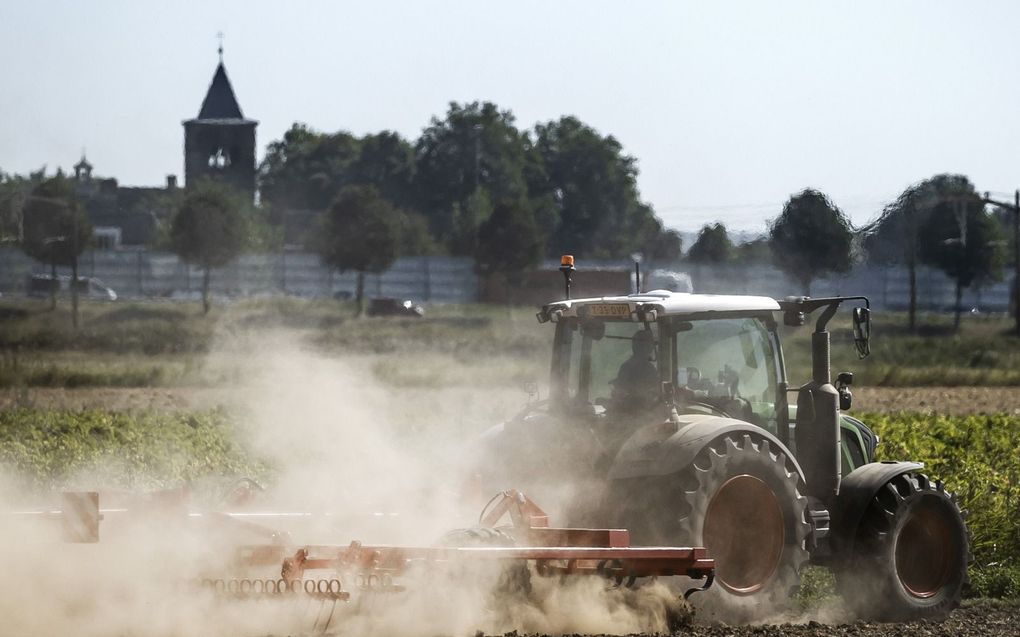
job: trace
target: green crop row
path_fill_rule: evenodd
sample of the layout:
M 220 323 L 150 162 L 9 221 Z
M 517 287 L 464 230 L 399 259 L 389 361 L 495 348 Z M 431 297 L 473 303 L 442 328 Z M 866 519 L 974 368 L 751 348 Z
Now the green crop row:
M 971 548 L 974 558 L 971 570 L 972 587 L 975 594 L 991 596 L 1020 596 L 1020 434 L 1020 417 L 1006 414 L 985 414 L 965 416 L 902 414 L 872 414 L 861 417 L 879 434 L 878 460 L 912 460 L 924 462 L 927 475 L 944 481 L 947 489 L 956 495 L 971 535 Z
M 62 411 L 20 408 L 0 412 L 0 470 L 31 489 L 76 488 L 87 477 L 109 486 L 130 489 L 145 489 L 174 486 L 212 476 L 246 476 L 272 480 L 271 468 L 243 445 L 235 423 L 221 411 L 194 413 L 116 412 L 98 410 Z M 1020 415 L 931 416 L 916 414 L 865 414 L 861 417 L 880 435 L 879 460 L 913 460 L 923 462 L 930 477 L 943 480 L 966 513 L 974 557 L 972 572 L 972 592 L 984 595 L 1020 596 L 1020 452 Z
M 19 408 L 0 412 L 0 468 L 22 487 L 37 490 L 82 487 L 100 483 L 105 487 L 132 489 L 151 489 L 172 486 L 211 476 L 263 476 L 268 468 L 239 444 L 235 426 L 224 413 L 216 411 L 196 414 L 111 412 L 98 410 L 56 411 Z

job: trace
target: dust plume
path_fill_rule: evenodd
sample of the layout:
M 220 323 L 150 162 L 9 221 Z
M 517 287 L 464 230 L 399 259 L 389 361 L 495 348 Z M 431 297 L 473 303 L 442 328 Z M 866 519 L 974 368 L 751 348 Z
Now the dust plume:
M 9 634 L 102 636 L 295 634 L 321 627 L 324 614 L 329 612 L 331 634 L 423 636 L 440 634 L 465 635 L 477 632 L 606 633 L 665 632 L 679 612 L 675 594 L 658 585 L 637 590 L 608 590 L 605 579 L 563 581 L 527 573 L 527 591 L 503 591 L 505 564 L 483 561 L 446 570 L 420 569 L 408 575 L 403 593 L 355 593 L 352 600 L 327 611 L 320 602 L 298 599 L 292 604 L 217 597 L 193 588 L 195 579 L 239 576 L 279 577 L 278 565 L 264 573 L 239 575 L 231 560 L 233 546 L 266 540 L 244 529 L 223 531 L 209 518 L 190 519 L 172 505 L 124 497 L 125 508 L 142 511 L 141 515 L 109 513 L 101 524 L 102 542 L 93 545 L 61 543 L 58 525 L 9 525 L 0 530 L 0 557 L 8 571 L 0 586 L 0 615 Z M 472 526 L 478 517 L 477 502 L 464 503 L 464 483 L 472 458 L 465 423 L 475 422 L 475 432 L 508 416 L 506 397 L 491 398 L 478 389 L 430 387 L 428 399 L 377 381 L 370 356 L 324 356 L 302 342 L 268 332 L 224 337 L 208 364 L 239 367 L 227 406 L 241 424 L 243 443 L 273 468 L 255 502 L 240 509 L 275 514 L 255 522 L 289 534 L 294 546 L 318 543 L 344 546 L 354 539 L 367 543 L 433 546 L 448 529 Z M 82 476 L 74 486 L 82 490 L 103 488 L 101 467 L 94 476 Z

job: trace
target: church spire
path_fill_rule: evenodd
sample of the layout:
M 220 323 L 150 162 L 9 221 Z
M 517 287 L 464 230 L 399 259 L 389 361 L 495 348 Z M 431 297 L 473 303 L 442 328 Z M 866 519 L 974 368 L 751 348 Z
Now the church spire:
M 243 115 L 222 62 L 220 60 L 207 93 L 204 99 L 197 119 L 201 120 L 218 119 L 244 119 Z
M 244 117 L 228 77 L 223 61 L 222 34 L 218 34 L 221 39 L 217 48 L 219 60 L 197 117 L 183 122 L 185 142 L 185 181 L 188 188 L 205 178 L 218 180 L 244 193 L 253 201 L 255 189 L 256 129 L 258 122 Z

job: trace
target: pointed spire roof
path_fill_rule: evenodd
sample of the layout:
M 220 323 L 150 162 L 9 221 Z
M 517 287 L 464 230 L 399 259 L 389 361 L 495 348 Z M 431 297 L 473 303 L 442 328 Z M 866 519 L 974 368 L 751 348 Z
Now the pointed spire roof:
M 203 120 L 244 119 L 244 118 L 231 85 L 226 73 L 222 60 L 218 65 L 206 96 L 203 101 L 197 120 Z
M 85 150 L 83 148 L 80 161 L 72 167 L 77 171 L 82 170 L 86 170 L 90 171 L 93 167 L 86 158 Z

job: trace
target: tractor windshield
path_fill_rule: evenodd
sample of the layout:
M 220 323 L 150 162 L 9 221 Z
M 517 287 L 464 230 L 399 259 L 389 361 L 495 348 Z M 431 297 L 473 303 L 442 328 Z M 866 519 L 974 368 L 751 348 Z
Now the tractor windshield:
M 659 330 L 656 324 L 646 326 L 628 321 L 595 320 L 580 322 L 574 320 L 560 323 L 558 341 L 560 349 L 557 358 L 561 367 L 553 376 L 566 380 L 561 389 L 571 401 L 593 403 L 628 411 L 636 410 L 656 404 L 660 395 L 660 375 L 658 363 Z
M 760 317 L 740 317 L 682 320 L 676 317 L 649 324 L 603 319 L 566 319 L 558 324 L 552 374 L 553 394 L 566 399 L 566 404 L 603 405 L 609 413 L 635 412 L 662 404 L 662 382 L 673 380 L 679 409 L 709 410 L 775 430 L 779 362 L 771 333 Z
M 777 357 L 767 328 L 757 318 L 737 318 L 685 321 L 676 324 L 676 349 L 677 373 L 676 384 L 680 398 L 690 403 L 704 403 L 723 411 L 728 415 L 771 429 L 775 427 L 775 406 L 777 394 Z

